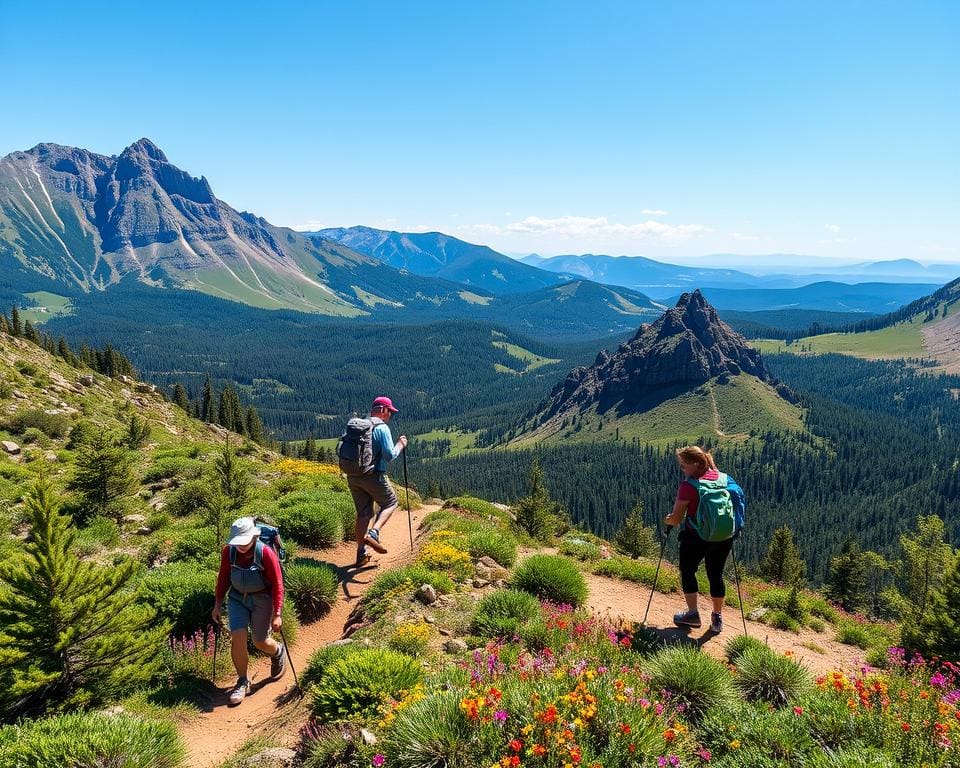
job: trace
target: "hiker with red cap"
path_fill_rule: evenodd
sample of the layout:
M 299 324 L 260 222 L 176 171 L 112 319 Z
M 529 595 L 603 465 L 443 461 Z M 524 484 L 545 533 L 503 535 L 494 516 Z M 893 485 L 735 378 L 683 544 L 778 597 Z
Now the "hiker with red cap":
M 407 445 L 407 436 L 402 436 L 394 443 L 389 426 L 390 418 L 399 411 L 388 397 L 380 396 L 373 401 L 368 419 L 354 418 L 349 421 L 337 449 L 341 469 L 346 474 L 348 484 L 357 512 L 355 532 L 357 545 L 356 568 L 370 564 L 371 558 L 368 547 L 381 554 L 388 552 L 380 541 L 380 531 L 397 509 L 398 500 L 387 476 L 388 463 L 398 457 Z M 374 517 L 374 502 L 379 506 L 379 513 Z

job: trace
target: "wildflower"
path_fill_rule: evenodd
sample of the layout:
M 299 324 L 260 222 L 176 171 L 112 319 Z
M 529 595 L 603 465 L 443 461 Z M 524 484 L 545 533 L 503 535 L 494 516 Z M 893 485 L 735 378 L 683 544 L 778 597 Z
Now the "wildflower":
M 910 724 L 906 722 L 902 722 L 901 724 L 901 728 L 904 733 L 909 732 L 911 728 Z
M 532 754 L 537 757 L 541 757 L 546 754 L 547 750 L 543 745 L 539 744 L 535 744 L 532 748 Z
M 374 755 L 371 761 L 371 765 L 375 768 L 379 768 L 384 765 L 386 759 L 384 755 L 379 753 Z
M 493 717 L 496 722 L 501 723 L 505 722 L 508 718 L 508 713 L 504 710 L 500 709 L 495 711 Z
M 703 760 L 703 761 L 709 762 L 712 756 L 710 750 L 704 747 L 699 748 L 695 754 Z
M 626 723 L 620 723 L 619 728 L 620 732 L 624 735 L 630 734 L 632 729 L 630 725 Z
M 662 736 L 668 743 L 673 741 L 677 735 L 677 731 L 673 728 L 667 728 L 662 734 Z
M 507 744 L 511 752 L 519 752 L 523 747 L 523 742 L 518 739 L 511 739 Z
M 730 748 L 735 750 L 740 748 L 741 744 L 741 743 L 739 739 L 732 739 L 734 740 L 730 741 L 728 745 Z
M 799 706 L 794 706 L 793 709 L 795 715 L 800 716 L 803 714 L 803 708 Z

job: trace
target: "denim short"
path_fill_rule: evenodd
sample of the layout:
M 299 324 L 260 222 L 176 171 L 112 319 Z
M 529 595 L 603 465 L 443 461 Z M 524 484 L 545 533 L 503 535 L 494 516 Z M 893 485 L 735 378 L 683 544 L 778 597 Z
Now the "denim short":
M 269 592 L 242 595 L 231 588 L 227 602 L 228 621 L 230 632 L 244 630 L 249 626 L 255 643 L 262 643 L 266 641 L 270 634 L 273 612 L 273 599 Z

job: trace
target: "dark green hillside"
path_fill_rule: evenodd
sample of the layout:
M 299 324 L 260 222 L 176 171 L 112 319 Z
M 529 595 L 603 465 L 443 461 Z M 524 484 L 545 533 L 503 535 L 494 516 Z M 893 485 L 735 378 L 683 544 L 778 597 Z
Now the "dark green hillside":
M 592 357 L 599 342 L 562 346 L 543 343 L 477 322 L 456 321 L 415 326 L 347 322 L 287 311 L 265 311 L 191 292 L 150 290 L 131 283 L 114 288 L 107 303 L 98 294 L 74 296 L 75 315 L 51 320 L 44 328 L 49 333 L 100 344 L 109 339 L 123 339 L 123 349 L 146 378 L 168 388 L 181 381 L 195 401 L 208 372 L 218 387 L 234 381 L 245 399 L 257 406 L 267 428 L 281 438 L 339 435 L 344 415 L 366 408 L 374 394 L 388 392 L 402 407 L 402 430 L 412 433 L 430 428 L 430 422 L 479 430 L 511 422 L 543 397 L 563 371 Z M 551 362 L 534 367 L 523 356 L 524 350 Z
M 846 535 L 855 536 L 863 547 L 889 552 L 899 533 L 910 527 L 918 514 L 942 515 L 952 542 L 960 539 L 960 404 L 949 391 L 960 388 L 960 377 L 923 375 L 898 362 L 863 361 L 837 355 L 800 358 L 789 354 L 765 357 L 772 372 L 803 395 L 808 433 L 767 433 L 741 447 L 718 451 L 719 466 L 734 475 L 747 490 L 749 501 L 748 534 L 740 546 L 745 560 L 754 564 L 764 552 L 774 529 L 786 524 L 794 530 L 814 580 L 823 578 L 830 556 L 837 553 Z M 526 493 L 526 475 L 532 456 L 539 456 L 552 491 L 568 507 L 575 521 L 602 535 L 613 535 L 638 497 L 644 501 L 649 522 L 669 511 L 679 477 L 670 449 L 661 451 L 624 441 L 618 444 L 542 447 L 534 451 L 498 451 L 416 463 L 413 470 L 417 484 L 440 482 L 445 495 L 471 492 L 502 501 L 514 500 Z

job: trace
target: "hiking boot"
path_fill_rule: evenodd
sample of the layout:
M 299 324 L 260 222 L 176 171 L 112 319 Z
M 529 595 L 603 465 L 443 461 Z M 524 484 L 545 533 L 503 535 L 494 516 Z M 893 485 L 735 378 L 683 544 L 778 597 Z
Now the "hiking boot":
M 722 615 L 719 613 L 713 612 L 715 613 L 711 613 L 711 618 L 710 629 L 712 633 L 717 634 L 721 633 L 723 629 L 723 624 Z
M 354 565 L 356 569 L 362 568 L 370 564 L 372 560 L 372 556 L 367 553 L 363 553 L 358 555 L 357 559 Z
M 283 676 L 286 668 L 286 646 L 280 643 L 278 652 L 275 656 L 271 657 L 271 665 L 270 674 L 273 679 L 277 679 Z
M 701 627 L 701 621 L 699 613 L 696 609 L 676 613 L 673 618 L 675 625 L 697 628 Z
M 372 547 L 377 552 L 381 554 L 386 554 L 387 550 L 380 541 L 379 529 L 371 528 L 367 533 L 364 539 L 365 543 Z
M 251 685 L 247 678 L 239 678 L 236 687 L 229 693 L 229 703 L 234 706 L 239 705 L 250 691 Z

